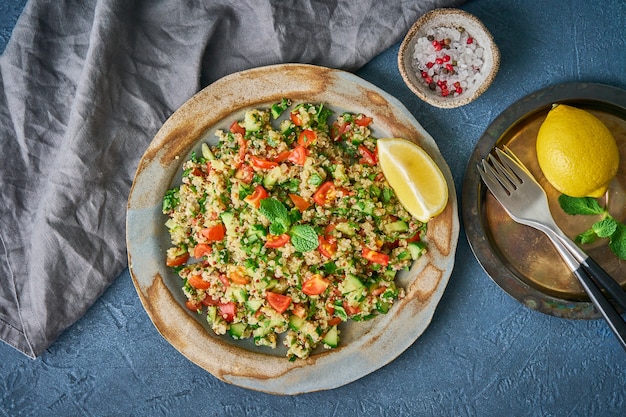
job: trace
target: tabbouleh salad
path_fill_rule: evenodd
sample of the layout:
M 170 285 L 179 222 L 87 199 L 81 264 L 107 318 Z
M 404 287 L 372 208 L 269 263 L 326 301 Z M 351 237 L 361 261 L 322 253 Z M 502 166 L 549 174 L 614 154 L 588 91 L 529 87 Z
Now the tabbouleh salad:
M 248 110 L 243 119 L 234 121 L 228 130 L 217 130 L 218 143 L 214 148 L 202 143 L 201 154 L 194 153 L 183 165 L 182 185 L 169 189 L 163 200 L 163 213 L 169 217 L 166 223 L 173 246 L 167 250 L 166 264 L 174 269 L 182 279 L 188 308 L 205 316 L 216 334 L 229 334 L 236 339 L 253 338 L 256 345 L 275 348 L 280 333 L 290 359 L 307 358 L 318 344 L 330 349 L 338 346 L 341 322 L 368 320 L 380 313 L 385 314 L 404 292 L 394 281 L 397 271 L 408 268 L 427 249 L 420 239 L 427 225 L 416 220 L 400 205 L 377 163 L 376 138 L 371 135 L 372 118 L 362 114 L 343 113 L 332 120 L 334 113 L 322 104 L 293 103 L 284 99 L 268 108 Z

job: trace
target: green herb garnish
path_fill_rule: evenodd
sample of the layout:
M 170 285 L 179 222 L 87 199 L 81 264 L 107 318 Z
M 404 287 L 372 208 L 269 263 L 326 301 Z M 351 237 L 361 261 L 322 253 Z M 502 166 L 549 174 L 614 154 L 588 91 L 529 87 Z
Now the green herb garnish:
M 594 242 L 598 238 L 609 238 L 608 246 L 618 258 L 626 260 L 626 225 L 619 222 L 609 214 L 608 210 L 602 207 L 595 198 L 587 197 L 571 197 L 563 194 L 558 199 L 560 205 L 564 212 L 570 215 L 599 215 L 603 218 L 596 222 L 587 230 L 576 237 L 576 242 L 583 244 L 588 244 Z
M 286 233 L 290 234 L 291 242 L 297 251 L 302 252 L 306 252 L 311 251 L 317 248 L 319 243 L 317 234 L 311 225 L 292 225 L 292 221 L 288 211 L 284 204 L 275 198 L 271 197 L 261 200 L 259 210 L 270 222 L 269 232 L 277 236 Z
M 306 252 L 311 251 L 317 248 L 319 244 L 318 236 L 314 229 L 309 225 L 294 225 L 289 232 L 293 246 L 300 252 Z

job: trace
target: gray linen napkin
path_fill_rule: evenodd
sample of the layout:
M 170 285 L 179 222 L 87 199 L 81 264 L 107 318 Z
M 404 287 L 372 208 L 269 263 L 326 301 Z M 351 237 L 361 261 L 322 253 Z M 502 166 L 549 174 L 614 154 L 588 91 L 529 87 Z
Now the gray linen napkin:
M 353 71 L 399 40 L 418 17 L 431 8 L 457 6 L 464 0 L 327 0 L 275 1 L 243 0 L 182 1 L 120 0 L 30 0 L 20 18 L 0 62 L 0 142 L 3 163 L 0 167 L 0 338 L 33 359 L 43 352 L 68 327 L 82 315 L 126 266 L 125 213 L 127 197 L 139 158 L 161 125 L 173 111 L 204 86 L 225 75 L 256 66 L 290 62 L 310 63 Z

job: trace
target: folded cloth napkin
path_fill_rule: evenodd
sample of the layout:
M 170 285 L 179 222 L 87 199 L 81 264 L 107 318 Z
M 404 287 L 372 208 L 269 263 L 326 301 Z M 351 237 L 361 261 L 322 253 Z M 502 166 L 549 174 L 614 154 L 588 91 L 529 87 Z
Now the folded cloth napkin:
M 198 1 L 165 0 L 157 2 L 149 0 L 30 0 L 26 6 L 0 59 L 0 144 L 4 160 L 0 170 L 0 338 L 28 356 L 37 358 L 71 323 L 76 322 L 126 266 L 125 215 L 127 197 L 138 161 L 155 133 L 172 112 L 203 87 L 225 75 L 252 67 L 287 62 L 309 63 L 353 71 L 399 40 L 418 17 L 432 8 L 458 6 L 464 0 L 302 0 L 298 1 L 220 0 Z

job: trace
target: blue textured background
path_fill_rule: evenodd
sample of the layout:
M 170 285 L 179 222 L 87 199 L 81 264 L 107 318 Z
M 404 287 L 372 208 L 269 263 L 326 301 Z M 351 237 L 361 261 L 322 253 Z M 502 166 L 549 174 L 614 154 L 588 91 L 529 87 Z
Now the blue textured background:
M 335 390 L 290 397 L 272 396 L 227 385 L 185 359 L 158 334 L 140 304 L 127 271 L 122 274 L 92 308 L 37 360 L 30 360 L 7 345 L 0 344 L 0 416 L 100 416 L 179 415 L 238 416 L 410 416 L 626 416 L 626 355 L 603 321 L 574 321 L 555 318 L 527 309 L 500 290 L 482 270 L 461 233 L 455 269 L 430 327 L 418 341 L 391 364 L 353 383 Z M 444 110 L 428 106 L 412 95 L 401 80 L 396 63 L 398 43 L 365 66 L 357 74 L 397 97 L 435 138 L 454 175 L 459 198 L 466 165 L 475 144 L 488 124 L 514 101 L 544 86 L 571 81 L 601 82 L 626 89 L 626 3 L 622 0 L 590 1 L 474 0 L 462 7 L 480 18 L 492 33 L 502 52 L 501 69 L 492 87 L 478 101 L 458 109 Z M 0 7 L 0 51 L 4 48 L 25 0 L 2 0 Z

